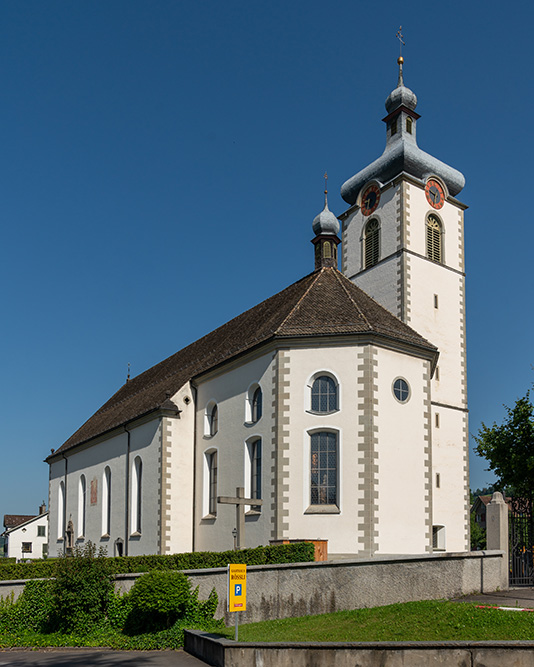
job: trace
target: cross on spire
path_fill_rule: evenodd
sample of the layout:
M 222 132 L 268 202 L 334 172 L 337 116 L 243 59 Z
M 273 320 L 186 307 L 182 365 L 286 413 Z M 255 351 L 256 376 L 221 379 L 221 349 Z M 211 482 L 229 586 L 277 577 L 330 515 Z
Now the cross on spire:
M 327 188 L 328 180 L 328 176 L 326 170 L 324 176 L 325 183 L 325 187 L 324 191 L 325 197 L 325 206 L 327 206 L 327 194 L 328 190 Z
M 405 45 L 405 42 L 403 40 L 403 36 L 401 30 L 402 30 L 402 26 L 400 26 L 396 34 L 396 38 L 397 37 L 399 41 L 400 53 L 400 57 L 402 57 L 402 45 Z

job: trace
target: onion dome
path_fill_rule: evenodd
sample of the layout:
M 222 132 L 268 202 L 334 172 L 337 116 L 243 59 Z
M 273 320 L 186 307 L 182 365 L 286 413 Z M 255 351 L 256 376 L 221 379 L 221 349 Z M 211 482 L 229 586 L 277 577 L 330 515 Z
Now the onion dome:
M 381 156 L 349 179 L 342 185 L 341 196 L 350 205 L 357 204 L 359 195 L 363 187 L 370 181 L 376 181 L 381 186 L 404 172 L 424 182 L 431 176 L 436 176 L 444 182 L 450 195 L 454 197 L 462 190 L 465 184 L 465 178 L 462 173 L 419 148 L 417 141 L 417 121 L 420 117 L 415 110 L 417 103 L 417 96 L 403 83 L 403 59 L 401 56 L 398 60 L 399 70 L 398 85 L 389 95 L 385 104 L 388 114 L 383 120 L 386 124 L 386 148 Z
M 335 215 L 329 210 L 327 199 L 327 191 L 325 188 L 325 201 L 323 210 L 315 217 L 312 224 L 313 232 L 317 235 L 338 235 L 340 228 L 339 222 Z
M 393 90 L 387 98 L 385 103 L 385 107 L 388 113 L 391 113 L 400 106 L 404 106 L 413 111 L 414 111 L 417 105 L 417 98 L 414 92 L 403 84 L 403 73 L 402 68 L 404 60 L 401 55 L 398 60 L 399 68 L 399 75 L 397 87 Z

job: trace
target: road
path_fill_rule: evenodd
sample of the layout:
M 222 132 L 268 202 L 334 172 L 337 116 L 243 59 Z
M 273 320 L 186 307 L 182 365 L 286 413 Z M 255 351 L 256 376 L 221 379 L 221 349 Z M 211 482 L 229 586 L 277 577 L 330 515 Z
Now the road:
M 118 651 L 102 649 L 69 649 L 11 650 L 0 650 L 0 667 L 8 667 L 12 665 L 18 667 L 32 666 L 59 667 L 159 667 L 205 667 L 205 663 L 193 657 L 181 650 L 153 651 Z

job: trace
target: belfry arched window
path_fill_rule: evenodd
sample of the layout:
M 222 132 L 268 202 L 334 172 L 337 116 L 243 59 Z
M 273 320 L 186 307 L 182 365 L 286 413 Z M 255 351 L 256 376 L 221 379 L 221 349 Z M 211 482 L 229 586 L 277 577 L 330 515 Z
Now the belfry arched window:
M 378 263 L 380 252 L 380 227 L 377 219 L 372 219 L 366 224 L 364 235 L 364 268 L 369 268 Z
M 426 227 L 426 245 L 427 257 L 432 261 L 440 263 L 442 262 L 442 226 L 438 217 L 432 213 L 427 216 Z

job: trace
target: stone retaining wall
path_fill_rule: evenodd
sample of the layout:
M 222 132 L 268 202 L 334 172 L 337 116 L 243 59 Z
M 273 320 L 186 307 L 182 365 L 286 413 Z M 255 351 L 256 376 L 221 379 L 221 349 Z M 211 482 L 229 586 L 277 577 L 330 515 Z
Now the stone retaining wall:
M 416 600 L 450 598 L 470 594 L 508 589 L 507 566 L 504 551 L 484 551 L 467 553 L 446 553 L 391 557 L 381 556 L 370 559 L 329 561 L 325 562 L 251 566 L 247 568 L 247 611 L 240 613 L 240 622 L 254 622 L 262 620 L 325 613 L 334 611 L 377 606 Z M 186 571 L 195 586 L 199 586 L 200 599 L 205 599 L 214 587 L 219 597 L 217 616 L 224 616 L 227 623 L 233 623 L 232 615 L 226 612 L 226 568 Z M 13 591 L 16 597 L 23 589 L 24 582 L 0 582 L 0 596 L 5 597 Z M 121 591 L 128 591 L 140 574 L 116 576 L 116 588 Z

